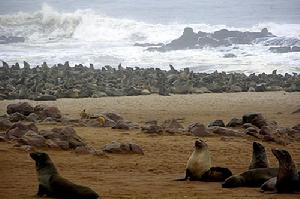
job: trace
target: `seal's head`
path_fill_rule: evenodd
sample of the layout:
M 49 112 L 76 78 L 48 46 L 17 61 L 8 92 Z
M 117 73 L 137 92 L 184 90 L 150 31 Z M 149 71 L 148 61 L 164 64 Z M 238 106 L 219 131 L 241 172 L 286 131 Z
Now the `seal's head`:
M 278 160 L 280 165 L 284 165 L 289 164 L 293 162 L 292 158 L 288 151 L 281 149 L 272 149 L 272 152 L 274 155 Z
M 238 175 L 233 175 L 235 176 L 232 176 L 226 179 L 225 181 L 222 185 L 223 188 L 230 188 L 239 187 L 243 185 L 244 183 L 244 179 L 243 177 Z
M 200 140 L 196 140 L 195 143 L 195 149 L 201 151 L 201 150 L 205 150 L 209 147 L 208 146 L 203 140 L 199 139 Z
M 48 160 L 49 158 L 48 154 L 43 152 L 32 152 L 34 153 L 30 153 L 31 158 L 37 162 L 44 162 Z
M 253 151 L 256 151 L 265 152 L 265 150 L 264 146 L 257 142 L 253 142 Z

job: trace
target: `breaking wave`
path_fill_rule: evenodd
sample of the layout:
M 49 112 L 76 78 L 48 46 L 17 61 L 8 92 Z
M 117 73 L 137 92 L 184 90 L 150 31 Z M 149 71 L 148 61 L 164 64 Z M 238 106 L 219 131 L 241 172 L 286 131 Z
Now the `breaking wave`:
M 232 30 L 249 31 L 259 31 L 263 28 L 268 28 L 273 34 L 284 37 L 291 37 L 300 38 L 300 24 L 286 24 L 264 23 L 247 28 L 243 28 L 229 27 L 225 25 L 191 24 L 179 24 L 175 22 L 172 24 L 151 24 L 134 20 L 114 18 L 96 13 L 92 10 L 88 9 L 84 10 L 77 10 L 74 12 L 69 13 L 56 11 L 55 9 L 46 4 L 45 3 L 39 11 L 32 13 L 27 13 L 21 12 L 11 15 L 0 15 L 0 35 L 11 36 L 20 36 L 25 37 L 27 41 L 32 42 L 66 39 L 70 38 L 85 41 L 112 42 L 126 43 L 139 42 L 168 42 L 177 37 L 182 33 L 184 27 L 188 26 L 192 27 L 196 31 L 212 32 L 224 28 Z

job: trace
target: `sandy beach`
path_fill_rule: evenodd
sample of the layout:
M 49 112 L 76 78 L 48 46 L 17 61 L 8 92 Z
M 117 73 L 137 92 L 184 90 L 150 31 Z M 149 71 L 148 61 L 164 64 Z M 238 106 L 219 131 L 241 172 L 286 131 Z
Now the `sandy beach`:
M 106 199 L 119 198 L 158 198 L 220 198 L 224 199 L 253 198 L 279 199 L 284 198 L 298 198 L 300 195 L 282 194 L 265 194 L 260 192 L 258 188 L 247 188 L 223 189 L 220 183 L 192 182 L 178 182 L 173 180 L 183 176 L 186 163 L 193 149 L 193 144 L 197 137 L 177 134 L 173 135 L 160 135 L 156 136 L 145 134 L 138 130 L 123 131 L 106 128 L 75 127 L 77 134 L 83 137 L 87 143 L 96 148 L 100 148 L 106 144 L 115 141 L 128 141 L 136 143 L 144 148 L 145 155 L 131 155 L 109 154 L 104 157 L 89 155 L 80 155 L 71 151 L 45 150 L 55 163 L 61 174 L 74 182 L 89 186 Z M 73 99 L 61 99 L 51 102 L 37 102 L 25 100 L 8 100 L 0 101 L 0 115 L 5 114 L 7 105 L 19 101 L 28 101 L 31 105 L 42 104 L 57 106 L 61 111 L 63 115 L 73 118 L 79 118 L 80 113 L 84 108 L 88 112 L 94 114 L 101 113 L 106 111 L 119 113 L 127 120 L 135 122 L 141 125 L 146 121 L 154 119 L 160 121 L 175 118 L 181 118 L 185 127 L 194 122 L 199 122 L 207 125 L 210 120 L 221 119 L 226 123 L 233 117 L 239 117 L 248 112 L 261 112 L 267 119 L 277 121 L 282 127 L 292 127 L 300 122 L 300 113 L 290 114 L 300 108 L 300 93 L 273 92 L 255 93 L 223 93 L 219 94 L 213 93 L 197 95 L 184 95 L 160 96 L 156 95 L 144 96 Z M 0 198 L 15 199 L 33 199 L 37 189 L 37 180 L 34 163 L 26 152 L 14 148 L 12 144 L 0 142 Z M 251 159 L 252 142 L 256 139 L 233 137 L 224 139 L 219 136 L 203 138 L 208 144 L 212 159 L 213 165 L 231 168 L 234 174 L 245 171 L 248 167 Z M 263 143 L 267 150 L 271 166 L 277 166 L 277 162 L 271 152 L 271 148 L 285 148 L 290 152 L 296 163 L 299 170 L 300 166 L 300 141 L 294 141 L 286 146 L 270 143 Z M 53 128 L 53 125 L 38 125 L 39 129 Z

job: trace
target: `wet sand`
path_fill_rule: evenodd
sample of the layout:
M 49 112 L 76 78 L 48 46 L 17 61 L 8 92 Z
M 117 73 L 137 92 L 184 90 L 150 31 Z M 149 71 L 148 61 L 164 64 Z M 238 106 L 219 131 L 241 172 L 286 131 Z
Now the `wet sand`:
M 197 137 L 182 135 L 173 135 L 153 136 L 141 133 L 139 130 L 123 131 L 106 128 L 93 128 L 79 127 L 75 130 L 91 145 L 96 148 L 100 148 L 104 145 L 114 140 L 119 141 L 133 141 L 144 148 L 145 155 L 126 155 L 108 154 L 106 158 L 90 155 L 79 155 L 69 151 L 46 150 L 55 163 L 61 174 L 74 182 L 90 186 L 104 198 L 220 198 L 224 199 L 241 198 L 298 198 L 300 195 L 282 194 L 266 194 L 260 193 L 258 188 L 248 188 L 222 189 L 220 183 L 190 182 L 178 182 L 173 180 L 183 176 L 186 162 L 193 149 L 193 144 Z M 282 126 L 291 126 L 300 122 L 300 115 L 290 113 L 300 107 L 300 93 L 270 92 L 272 93 L 241 93 L 219 94 L 183 95 L 164 97 L 154 95 L 148 96 L 89 99 L 61 99 L 55 102 L 29 102 L 33 104 L 49 104 L 58 106 L 62 113 L 71 117 L 78 118 L 80 111 L 84 108 L 89 112 L 94 113 L 112 111 L 119 113 L 126 119 L 140 123 L 147 120 L 156 119 L 160 121 L 173 118 L 183 118 L 185 125 L 194 122 L 201 122 L 206 124 L 213 119 L 222 119 L 227 123 L 231 117 L 240 117 L 247 112 L 261 112 L 268 119 L 275 120 Z M 14 148 L 11 144 L 0 142 L 0 198 L 24 198 L 33 199 L 37 189 L 37 181 L 34 162 L 30 158 L 28 153 Z M 203 139 L 207 141 L 212 157 L 213 165 L 228 167 L 236 174 L 247 169 L 251 158 L 252 140 L 248 138 L 227 138 L 225 142 L 219 137 L 208 137 Z M 300 166 L 300 143 L 296 141 L 284 147 L 276 144 L 262 143 L 266 146 L 271 166 L 276 166 L 277 162 L 271 153 L 271 148 L 287 148 L 295 160 L 298 170 Z M 0 101 L 0 114 L 4 113 L 7 105 L 19 100 L 12 101 Z M 39 125 L 39 129 L 52 128 L 53 126 Z

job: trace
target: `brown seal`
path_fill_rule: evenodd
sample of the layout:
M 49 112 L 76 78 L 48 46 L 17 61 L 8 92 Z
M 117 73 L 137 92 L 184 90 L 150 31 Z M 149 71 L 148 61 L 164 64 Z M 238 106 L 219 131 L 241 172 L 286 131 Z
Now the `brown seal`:
M 253 149 L 252 156 L 252 160 L 249 167 L 249 171 L 251 169 L 264 168 L 268 168 L 269 166 L 267 155 L 265 149 L 265 147 L 261 144 L 257 142 L 253 142 Z
M 265 182 L 271 178 L 276 177 L 278 172 L 278 168 L 260 168 L 256 169 L 252 169 L 244 172 L 238 175 L 234 175 L 226 179 L 225 181 L 222 185 L 223 188 L 245 187 L 259 187 Z
M 222 181 L 233 174 L 231 172 L 229 169 L 220 167 L 211 167 L 211 160 L 208 149 L 208 145 L 202 140 L 200 140 L 200 139 L 195 141 L 195 148 L 188 161 L 186 167 L 186 172 L 185 177 L 181 179 L 177 179 L 177 181 L 184 181 L 189 179 L 191 181 Z
M 299 174 L 297 171 L 295 163 L 292 158 L 288 151 L 284 150 L 274 149 L 272 149 L 272 152 L 279 162 L 279 170 L 277 176 L 276 184 L 275 187 L 277 192 L 280 193 L 291 193 L 300 192 L 300 183 Z
M 55 166 L 49 157 L 47 153 L 39 152 L 30 153 L 31 158 L 36 161 L 36 169 L 38 177 L 39 186 L 37 196 L 41 197 L 45 195 L 49 197 L 57 197 L 67 199 L 100 199 L 99 195 L 91 189 L 87 187 L 75 184 L 60 176 Z

